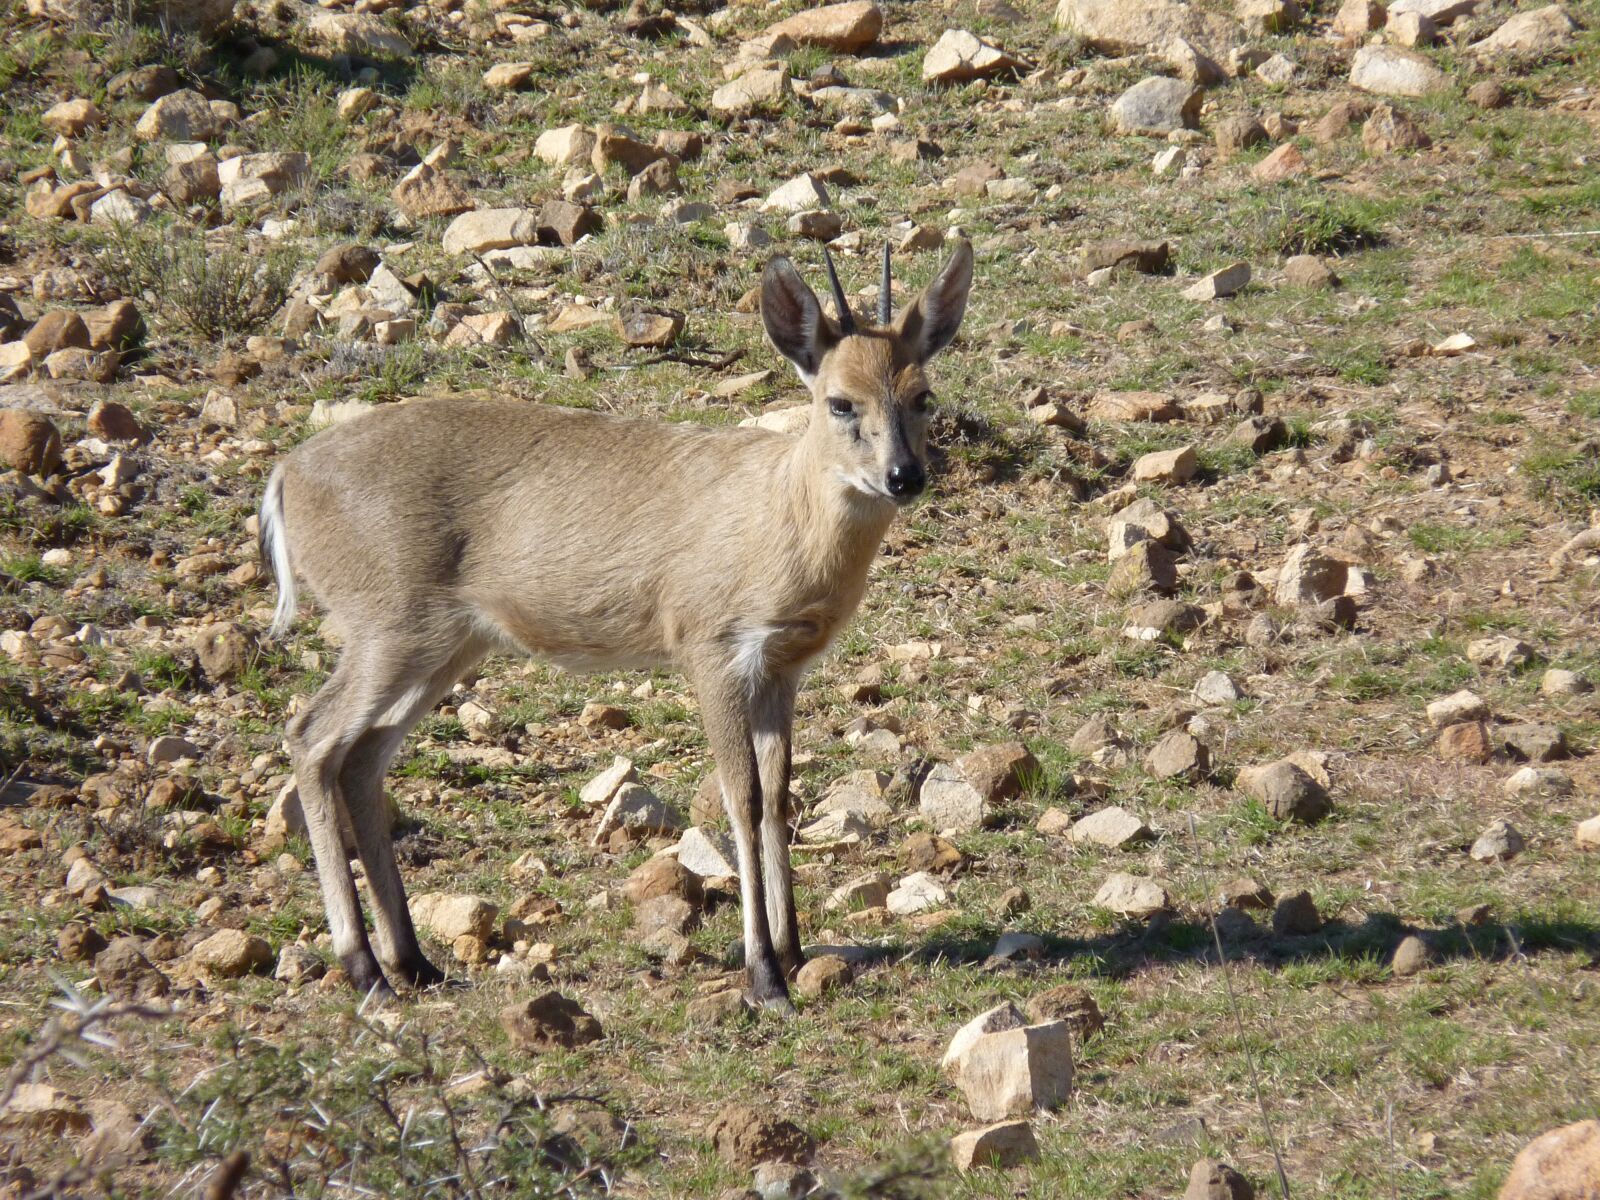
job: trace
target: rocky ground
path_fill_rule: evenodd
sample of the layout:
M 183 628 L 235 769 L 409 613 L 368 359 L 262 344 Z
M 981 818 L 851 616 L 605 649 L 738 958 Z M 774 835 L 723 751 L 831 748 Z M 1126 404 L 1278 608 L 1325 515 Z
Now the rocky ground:
M 1595 624 L 1600 509 L 1600 4 L 1126 0 L 649 7 L 484 3 L 0 0 L 0 759 L 0 1052 L 3 1195 L 719 1195 L 1213 1197 L 1278 1194 L 1274 1145 L 1296 1196 L 1565 1197 L 1599 1176 L 1600 1045 L 1600 641 Z M 309 606 L 289 639 L 264 639 L 275 594 L 256 554 L 254 509 L 275 457 L 320 426 L 411 397 L 484 392 L 711 424 L 787 417 L 802 393 L 762 338 L 751 291 L 769 254 L 790 253 L 818 284 L 823 241 L 866 310 L 884 238 L 908 295 L 956 232 L 974 240 L 978 277 L 962 338 L 936 365 L 935 488 L 890 534 L 860 616 L 801 696 L 796 866 L 808 963 L 791 1022 L 748 1014 L 737 993 L 737 902 L 694 699 L 672 675 L 586 678 L 497 659 L 416 731 L 391 777 L 403 867 L 432 953 L 461 984 L 388 1006 L 361 1005 L 334 966 L 281 744 L 282 724 L 338 655 Z

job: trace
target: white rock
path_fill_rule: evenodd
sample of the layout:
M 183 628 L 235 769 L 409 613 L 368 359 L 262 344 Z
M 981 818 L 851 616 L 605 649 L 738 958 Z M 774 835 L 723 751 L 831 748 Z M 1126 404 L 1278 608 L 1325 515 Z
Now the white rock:
M 1251 278 L 1251 269 L 1248 263 L 1239 262 L 1211 273 L 1184 289 L 1183 297 L 1201 302 L 1233 296 L 1248 284 Z
M 147 762 L 152 766 L 175 762 L 184 759 L 199 759 L 203 752 L 197 745 L 181 737 L 170 735 L 155 738 L 150 744 L 147 751 Z
M 1354 57 L 1349 81 L 1352 87 L 1383 96 L 1421 97 L 1450 87 L 1448 79 L 1426 56 L 1389 46 L 1369 45 L 1358 50 Z
M 589 162 L 596 142 L 595 135 L 586 127 L 574 124 L 544 131 L 535 141 L 534 154 L 543 161 L 557 167 L 585 164 Z
M 1170 898 L 1165 888 L 1152 879 L 1115 871 L 1107 878 L 1094 897 L 1094 904 L 1121 915 L 1139 918 L 1148 917 L 1170 908 Z
M 1073 1080 L 1073 1061 L 1070 1028 L 1065 1021 L 1057 1021 L 983 1034 L 966 1047 L 955 1064 L 955 1081 L 964 1094 L 970 1111 L 977 1120 L 992 1121 L 1025 1114 L 1037 1108 L 1054 1110 L 1070 1097 Z
M 919 793 L 919 810 L 934 831 L 968 831 L 982 827 L 988 816 L 983 796 L 967 781 L 956 767 L 950 764 L 937 764 L 926 774 Z
M 918 872 L 902 879 L 897 887 L 888 894 L 886 902 L 889 911 L 897 915 L 908 915 L 939 907 L 947 903 L 949 899 L 949 893 L 940 880 L 928 872 Z
M 858 878 L 837 887 L 824 904 L 824 911 L 853 911 L 886 906 L 889 893 L 888 881 L 884 876 L 875 874 Z
M 1491 35 L 1471 47 L 1473 52 L 1481 56 L 1504 55 L 1532 55 L 1548 53 L 1564 48 L 1571 42 L 1578 28 L 1561 6 L 1553 4 L 1534 10 L 1520 12 L 1512 16 Z
M 1389 17 L 1407 13 L 1416 13 L 1427 17 L 1439 26 L 1446 26 L 1458 19 L 1475 11 L 1482 0 L 1394 0 L 1387 9 Z
M 825 185 L 813 174 L 805 173 L 793 178 L 770 193 L 761 206 L 762 212 L 779 212 L 789 214 L 831 207 L 831 202 Z
M 1502 789 L 1510 797 L 1546 796 L 1550 797 L 1571 795 L 1575 786 L 1572 777 L 1563 769 L 1551 767 L 1526 766 L 1519 769 L 1503 783 Z
M 705 878 L 737 876 L 737 852 L 732 837 L 718 830 L 695 826 L 684 831 L 675 849 L 675 856 L 682 867 L 696 875 Z
M 442 942 L 449 944 L 462 935 L 471 935 L 487 942 L 492 937 L 494 924 L 499 912 L 498 906 L 483 898 L 469 895 L 431 892 L 416 896 L 410 901 L 409 908 L 413 922 Z
M 442 247 L 448 254 L 473 253 L 516 246 L 531 246 L 538 242 L 538 213 L 522 208 L 477 209 L 457 216 L 447 228 L 442 239 Z
M 619 787 L 599 821 L 592 843 L 598 845 L 613 832 L 619 829 L 627 829 L 640 836 L 678 832 L 683 828 L 683 822 L 675 811 L 646 787 L 636 783 L 625 783 Z
M 1427 719 L 1435 728 L 1463 722 L 1487 720 L 1490 714 L 1487 704 L 1475 693 L 1468 689 L 1464 689 L 1429 703 L 1426 708 Z
M 993 1033 L 1022 1028 L 1029 1022 L 1013 1003 L 1007 1002 L 983 1012 L 961 1027 L 952 1038 L 940 1065 L 941 1071 L 951 1078 L 958 1072 L 960 1060 L 980 1037 Z
M 1152 835 L 1151 829 L 1133 813 L 1121 806 L 1109 806 L 1081 818 L 1073 824 L 1069 832 L 1069 839 L 1076 843 L 1090 843 L 1116 849 L 1135 841 L 1148 840 Z
M 1203 676 L 1196 684 L 1193 693 L 1196 699 L 1203 703 L 1217 705 L 1232 704 L 1242 699 L 1243 695 L 1235 682 L 1227 673 L 1214 670 Z
M 639 778 L 632 760 L 616 755 L 611 766 L 586 783 L 580 791 L 580 801 L 588 808 L 600 808 L 609 804 L 620 787 L 626 783 L 637 783 Z

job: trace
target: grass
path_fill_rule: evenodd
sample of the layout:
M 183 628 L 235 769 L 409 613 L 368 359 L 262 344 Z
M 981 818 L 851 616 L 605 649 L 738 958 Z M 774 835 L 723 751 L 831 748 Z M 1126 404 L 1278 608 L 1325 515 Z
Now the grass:
M 156 61 L 225 90 L 247 117 L 225 140 L 312 156 L 312 184 L 279 204 L 298 227 L 270 250 L 247 224 L 171 212 L 132 232 L 31 220 L 14 173 L 0 177 L 0 266 L 25 308 L 133 296 L 152 327 L 135 363 L 93 394 L 41 379 L 70 460 L 52 499 L 9 484 L 0 500 L 0 630 L 93 625 L 107 636 L 77 664 L 0 661 L 0 765 L 18 784 L 68 784 L 66 803 L 6 806 L 47 844 L 0 860 L 0 1064 L 35 1045 L 62 974 L 90 989 L 91 970 L 55 951 L 68 919 L 141 940 L 186 1007 L 43 1073 L 74 1096 L 119 1096 L 148 1119 L 144 1160 L 103 1185 L 108 1194 L 194 1193 L 226 1153 L 250 1149 L 255 1167 L 240 1195 L 468 1195 L 590 1194 L 722 1195 L 752 1181 L 711 1146 L 709 1122 L 729 1102 L 790 1117 L 820 1140 L 818 1170 L 840 1195 L 864 1198 L 1178 1195 L 1196 1157 L 1229 1159 L 1266 1195 L 1274 1172 L 1249 1077 L 1256 1063 L 1296 1196 L 1492 1198 L 1514 1153 L 1541 1129 L 1592 1114 L 1600 1029 L 1588 977 L 1600 947 L 1592 866 L 1571 831 L 1592 809 L 1600 725 L 1592 699 L 1541 694 L 1545 665 L 1600 670 L 1590 566 L 1549 556 L 1598 507 L 1592 239 L 1522 237 L 1595 227 L 1589 125 L 1561 99 L 1597 82 L 1589 31 L 1569 60 L 1496 66 L 1514 104 L 1482 113 L 1455 94 L 1410 103 L 1436 139 L 1428 153 L 1369 159 L 1357 136 L 1301 147 L 1313 172 L 1269 188 L 1247 175 L 1265 148 L 1182 181 L 1148 171 L 1160 140 L 1108 136 L 1102 110 L 1145 72 L 1049 28 L 1048 10 L 960 17 L 1041 67 L 1024 79 L 931 89 L 919 67 L 949 15 L 892 5 L 887 43 L 862 57 L 804 47 L 788 60 L 797 79 L 828 63 L 903 100 L 895 132 L 853 135 L 795 98 L 774 119 L 721 121 L 704 112 L 731 48 L 799 5 L 700 17 L 716 44 L 620 37 L 612 14 L 553 9 L 544 40 L 512 43 L 472 4 L 458 22 L 405 19 L 424 52 L 365 75 L 264 12 L 246 19 L 279 66 L 247 75 L 242 40 L 207 46 L 129 17 L 58 31 L 12 3 L 15 28 L 0 49 L 0 158 L 24 170 L 53 160 L 41 113 L 66 95 L 90 95 L 113 122 L 79 140 L 87 161 L 155 180 L 163 157 L 130 134 L 142 104 L 106 96 L 111 72 Z M 451 172 L 482 206 L 539 205 L 564 182 L 531 148 L 546 127 L 614 121 L 705 133 L 706 154 L 679 170 L 688 200 L 735 179 L 763 192 L 804 169 L 841 164 L 859 180 L 831 190 L 866 254 L 834 253 L 849 288 L 874 281 L 873 248 L 903 220 L 967 230 L 978 247 L 978 281 L 961 339 L 935 366 L 937 464 L 930 496 L 896 522 L 872 568 L 865 605 L 800 693 L 796 819 L 847 771 L 888 769 L 896 816 L 859 847 L 795 853 L 804 940 L 877 952 L 847 988 L 802 1002 L 797 1019 L 697 1024 L 688 1009 L 731 968 L 740 914 L 726 901 L 705 914 L 683 965 L 641 947 L 621 885 L 667 841 L 598 848 L 578 789 L 619 754 L 682 810 L 712 766 L 693 689 L 670 671 L 580 676 L 494 657 L 445 702 L 489 708 L 487 733 L 441 710 L 408 737 L 387 780 L 405 815 L 396 835 L 408 890 L 474 892 L 510 911 L 537 899 L 548 922 L 496 937 L 498 963 L 469 967 L 429 940 L 466 986 L 363 1012 L 341 987 L 254 977 L 189 986 L 181 947 L 213 918 L 334 962 L 307 844 L 267 844 L 264 818 L 288 770 L 282 728 L 338 660 L 339 642 L 308 603 L 296 632 L 220 687 L 199 671 L 189 647 L 213 617 L 260 629 L 275 594 L 234 569 L 255 563 L 248 521 L 277 456 L 304 437 L 313 401 L 382 404 L 490 390 L 533 401 L 722 426 L 802 395 L 739 302 L 766 256 L 731 250 L 724 224 L 757 219 L 816 281 L 821 248 L 787 237 L 782 219 L 732 204 L 692 228 L 667 227 L 612 174 L 603 232 L 563 257 L 480 290 L 438 246 L 444 219 L 405 223 L 388 194 L 407 164 L 447 139 L 461 146 Z M 385 349 L 316 334 L 237 388 L 238 426 L 206 429 L 197 418 L 220 349 L 275 333 L 290 280 L 335 242 L 379 247 L 396 274 L 429 276 L 439 299 L 536 318 L 514 348 L 445 349 L 429 335 Z M 976 1122 L 937 1062 L 962 1021 L 1067 982 L 1095 996 L 1107 1028 L 1075 1044 L 1074 1102 L 1033 1122 L 1042 1161 L 1012 1172 L 951 1172 L 946 1139 Z M 920 769 L 1017 738 L 1042 764 L 992 827 L 949 835 L 965 858 L 938 919 L 864 918 L 822 908 L 833 888 L 869 872 L 900 879 Z M 1122 635 L 1132 603 L 1108 597 L 1105 519 L 1138 454 L 1193 444 L 1203 469 L 1187 486 L 1140 488 L 1190 530 L 1175 594 L 1209 619 L 1184 637 L 1143 644 Z M 1467 686 L 1502 720 L 1557 723 L 1572 742 L 1572 797 L 1521 799 L 1502 790 L 1514 764 L 1441 762 L 1425 705 Z M 1259 457 L 1225 443 L 1237 420 L 1039 430 L 1017 400 L 1037 386 L 1076 412 L 1106 388 L 1168 390 L 1181 403 L 1251 386 L 1290 430 L 1289 445 Z M 1346 52 L 1321 39 L 1322 5 L 1307 31 L 1259 40 L 1301 62 L 1306 80 L 1281 91 L 1242 77 L 1208 91 L 1216 113 L 1279 110 L 1306 128 L 1346 91 Z M 688 316 L 681 350 L 743 356 L 722 370 L 628 352 L 604 329 L 558 337 L 538 324 L 579 296 L 667 305 Z M 1226 944 L 1242 1037 L 1204 919 L 1210 897 L 1241 874 L 1283 895 L 1309 890 L 1326 924 L 1317 935 L 1250 934 Z M 1273 602 L 1274 572 L 1301 541 L 1369 568 L 1376 582 L 1349 631 Z M 100 397 L 128 402 L 152 431 L 126 513 L 100 516 L 83 414 Z M 1334 814 L 1311 828 L 1284 825 L 1236 787 L 1241 769 L 1302 749 L 1326 753 Z M 579 999 L 606 1028 L 599 1045 L 533 1054 L 509 1044 L 499 1011 L 550 987 Z M 1067 269 L 1086 241 L 1156 237 L 1173 245 L 1174 274 L 1085 287 Z M 1151 843 L 1110 851 L 1035 831 L 1048 806 L 1077 815 L 1124 805 L 1156 831 Z M 115 881 L 161 887 L 154 909 L 89 909 L 61 888 L 75 845 Z M 1092 902 L 1112 870 L 1160 877 L 1176 905 L 1169 919 L 1127 921 Z M 148 741 L 169 732 L 203 747 L 180 804 L 149 809 Z M 1195 783 L 1151 779 L 1143 756 L 1168 727 L 1202 730 L 1216 769 Z M 1039 187 L 1027 206 L 952 196 L 943 179 L 981 156 Z M 1188 276 L 1242 258 L 1257 272 L 1251 289 L 1214 305 L 1182 300 Z M 1503 631 L 1534 644 L 1536 664 L 1505 673 L 1467 660 L 1471 640 Z M 1466 847 L 1495 816 L 1513 819 L 1529 848 L 1510 864 L 1475 864 Z M 1324 293 L 1277 287 L 1282 257 L 1328 255 L 1344 284 Z M 701 107 L 685 117 L 621 112 L 644 72 Z M 843 735 L 859 716 L 901 728 L 899 752 L 871 755 Z M 1125 753 L 1075 753 L 1073 732 L 1100 714 L 1126 739 Z M 529 91 L 490 93 L 482 69 L 513 57 L 535 64 Z M 1228 671 L 1248 699 L 1205 709 L 1192 687 L 1209 669 Z M 1392 950 L 1414 928 L 1436 949 L 1424 972 L 1397 977 Z M 338 93 L 359 82 L 378 90 L 385 112 L 343 122 Z M 1039 961 L 987 961 L 1008 929 L 1045 939 Z M 587 730 L 575 721 L 593 699 L 626 707 L 629 730 Z M 712 394 L 728 375 L 773 367 L 772 381 L 730 402 Z M 896 280 L 913 290 L 936 269 L 934 253 L 895 256 Z M 888 151 L 912 135 L 941 144 L 944 158 L 912 165 Z M 1411 353 L 1460 330 L 1480 348 L 1455 360 Z M 174 564 L 198 552 L 222 554 L 226 573 L 181 579 Z M 185 809 L 234 837 L 234 850 L 207 855 Z M 75 1141 L 39 1144 L 40 1173 L 71 1169 Z M 555 1131 L 606 1110 L 632 1123 L 632 1143 L 608 1127 Z M 853 699 L 867 666 L 885 668 L 881 703 Z M 892 659 L 913 638 L 941 644 L 931 662 Z M 515 941 L 553 947 L 543 981 Z M 381 162 L 371 182 L 343 174 L 362 151 Z M 1492 906 L 1480 929 L 1456 924 L 1467 904 Z M 589 355 L 587 378 L 564 374 L 568 348 Z M 1600 27 L 1596 0 L 1577 0 L 1579 25 Z M 1454 73 L 1467 67 L 1448 45 L 1427 52 Z

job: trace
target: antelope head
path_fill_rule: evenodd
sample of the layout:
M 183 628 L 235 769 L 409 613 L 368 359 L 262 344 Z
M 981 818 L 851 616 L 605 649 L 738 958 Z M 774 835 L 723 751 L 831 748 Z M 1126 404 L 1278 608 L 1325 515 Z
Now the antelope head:
M 904 505 L 922 493 L 927 481 L 927 430 L 932 393 L 924 368 L 954 337 L 962 321 L 973 276 L 973 253 L 969 241 L 959 240 L 944 266 L 918 297 L 895 316 L 892 310 L 889 249 L 885 246 L 877 323 L 859 321 L 847 301 L 829 255 L 826 266 L 838 318 L 829 318 L 787 257 L 770 261 L 762 280 L 761 310 L 766 331 L 775 348 L 791 362 L 814 398 L 808 437 L 820 449 L 840 482 L 859 494 Z

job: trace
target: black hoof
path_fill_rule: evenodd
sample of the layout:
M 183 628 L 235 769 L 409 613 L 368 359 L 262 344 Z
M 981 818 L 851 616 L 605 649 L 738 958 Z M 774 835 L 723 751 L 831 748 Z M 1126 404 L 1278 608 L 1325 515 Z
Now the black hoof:
M 752 991 L 745 994 L 744 998 L 747 1005 L 752 1009 L 768 1013 L 785 1020 L 797 1017 L 797 1011 L 787 994 L 781 991 L 764 996 Z
M 340 957 L 340 961 L 354 989 L 364 996 L 370 994 L 381 1000 L 394 998 L 395 993 L 375 960 L 369 952 L 358 952 Z
M 396 968 L 395 972 L 398 978 L 411 988 L 420 990 L 445 984 L 447 978 L 444 972 L 419 953 Z

